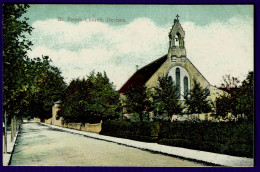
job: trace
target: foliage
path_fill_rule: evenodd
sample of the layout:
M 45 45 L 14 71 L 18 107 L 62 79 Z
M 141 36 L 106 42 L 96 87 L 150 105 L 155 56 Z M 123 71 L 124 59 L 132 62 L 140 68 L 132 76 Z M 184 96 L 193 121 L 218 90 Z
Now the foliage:
M 115 91 L 115 87 L 109 80 L 106 73 L 102 74 L 98 72 L 97 75 L 93 71 L 87 79 L 84 78 L 82 79 L 76 79 L 72 80 L 65 92 L 64 96 L 62 98 L 61 111 L 60 109 L 59 115 L 64 117 L 66 121 L 73 122 L 87 122 L 91 123 L 100 122 L 100 120 L 106 120 L 111 119 L 118 118 L 121 109 L 119 97 L 119 93 Z
M 31 81 L 26 80 L 26 70 L 28 62 L 27 52 L 32 44 L 28 39 L 27 40 L 25 34 L 31 34 L 32 28 L 27 22 L 28 18 L 21 19 L 20 17 L 25 13 L 29 5 L 17 4 L 4 4 L 3 7 L 3 94 L 3 107 L 9 116 L 14 114 L 18 115 L 20 111 L 21 113 L 21 108 L 24 104 L 23 99 L 24 95 L 25 95 Z
M 254 72 L 250 71 L 252 72 L 249 72 L 246 79 L 242 82 L 242 86 L 240 90 L 240 93 L 237 98 L 236 97 L 237 103 L 236 108 L 239 113 L 243 113 L 246 114 L 247 118 L 252 121 L 253 120 L 254 110 Z
M 111 121 L 106 121 L 103 123 L 102 124 L 102 129 L 101 134 L 102 134 L 119 137 L 132 139 L 142 141 L 147 141 L 152 142 L 157 141 L 159 132 L 159 123 L 157 122 L 136 122 L 118 121 L 115 120 Z
M 29 79 L 34 82 L 32 82 L 29 88 L 28 94 L 29 112 L 31 115 L 42 119 L 46 119 L 51 117 L 51 110 L 54 102 L 61 99 L 62 95 L 63 94 L 66 87 L 66 83 L 64 81 L 60 71 L 58 68 L 50 64 L 52 62 L 50 61 L 48 56 L 44 56 L 41 58 L 36 58 L 32 60 L 31 59 L 30 68 L 27 69 L 30 73 L 28 79 Z
M 253 131 L 253 124 L 248 122 L 210 122 L 206 121 L 202 122 L 194 122 L 186 121 L 184 122 L 163 123 L 160 127 L 159 143 L 174 146 L 184 147 L 194 149 L 209 151 L 239 156 L 253 157 L 253 140 L 254 136 Z
M 209 95 L 209 91 L 207 88 L 203 89 L 200 84 L 196 79 L 193 80 L 194 84 L 193 87 L 185 96 L 185 103 L 187 107 L 188 112 L 191 113 L 207 113 L 212 111 L 212 109 L 209 101 L 207 98 Z
M 235 115 L 244 113 L 248 119 L 249 120 L 253 121 L 254 107 L 254 79 L 254 72 L 249 72 L 246 79 L 243 81 L 241 86 L 229 87 L 225 88 L 228 89 L 228 94 L 225 94 L 217 98 L 216 101 L 217 111 L 217 115 L 223 116 L 224 117 L 229 112 L 230 112 Z
M 223 81 L 223 83 L 221 85 L 222 88 L 238 88 L 239 84 L 240 84 L 240 80 L 236 77 L 231 77 L 230 75 L 226 75 L 222 77 Z
M 206 121 L 200 122 L 187 121 L 181 122 L 133 122 L 121 121 L 113 120 L 111 121 L 105 121 L 102 125 L 102 129 L 101 134 L 130 139 L 142 141 L 153 142 L 157 142 L 161 144 L 200 150 L 232 155 L 239 156 L 253 157 L 253 139 L 254 133 L 253 124 L 248 122 L 210 122 Z
M 152 109 L 151 107 L 150 92 L 146 87 L 147 86 L 138 86 L 130 88 L 126 93 L 124 93 L 123 106 L 127 112 L 128 113 L 135 113 L 139 114 L 140 121 L 143 121 L 143 113 L 146 112 L 148 120 L 149 118 L 149 111 L 153 110 Z
M 226 114 L 232 111 L 232 109 L 231 111 L 230 100 L 230 94 L 229 96 L 226 92 L 226 94 L 224 94 L 216 98 L 216 112 L 217 116 L 227 117 L 226 116 L 228 115 Z
M 178 97 L 178 92 L 176 87 L 173 82 L 171 77 L 163 76 L 165 77 L 161 77 L 158 79 L 159 83 L 159 84 L 156 88 L 155 86 L 155 91 L 153 95 L 153 104 L 157 118 L 160 118 L 157 116 L 162 116 L 165 114 L 167 114 L 169 120 L 171 119 L 173 114 L 181 114 L 181 113 L 183 109 L 179 102 Z
M 32 42 L 26 37 L 31 34 L 33 28 L 27 24 L 28 18 L 20 18 L 26 12 L 30 5 L 18 4 L 4 4 L 3 7 L 3 93 L 3 106 L 9 117 L 15 116 L 19 116 L 21 117 L 30 115 L 35 117 L 46 118 L 50 117 L 51 113 L 51 107 L 54 101 L 60 99 L 62 93 L 66 85 L 65 85 L 59 69 L 51 65 L 51 61 L 48 56 L 32 59 L 28 58 L 27 53 L 32 45 Z

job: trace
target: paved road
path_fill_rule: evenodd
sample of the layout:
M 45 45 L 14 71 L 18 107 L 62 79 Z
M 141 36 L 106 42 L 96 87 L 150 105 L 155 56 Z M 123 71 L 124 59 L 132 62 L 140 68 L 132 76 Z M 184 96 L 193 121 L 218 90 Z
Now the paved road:
M 79 135 L 57 130 L 40 124 L 31 122 L 22 124 L 21 129 L 20 136 L 18 137 L 17 144 L 14 151 L 11 163 L 11 166 L 159 166 L 163 167 L 188 166 L 194 167 L 201 166 L 205 166 L 205 165 L 186 160 L 179 159 L 177 158 L 141 150 L 134 148 L 128 147 L 114 143 L 103 141 L 90 138 Z

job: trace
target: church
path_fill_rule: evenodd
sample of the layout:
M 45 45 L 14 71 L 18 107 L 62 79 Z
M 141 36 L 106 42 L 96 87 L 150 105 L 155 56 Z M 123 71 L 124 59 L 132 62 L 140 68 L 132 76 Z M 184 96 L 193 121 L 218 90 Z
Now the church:
M 119 93 L 122 94 L 128 91 L 132 87 L 141 86 L 146 85 L 147 88 L 151 88 L 155 87 L 158 83 L 158 78 L 162 76 L 170 76 L 176 85 L 179 93 L 181 93 L 179 97 L 179 101 L 185 101 L 184 95 L 188 90 L 192 89 L 194 84 L 193 81 L 195 79 L 199 82 L 202 87 L 208 89 L 210 93 L 208 99 L 215 103 L 216 97 L 225 93 L 223 91 L 211 85 L 207 80 L 200 72 L 192 63 L 188 58 L 186 54 L 185 43 L 185 33 L 181 25 L 177 15 L 169 34 L 169 46 L 168 53 L 165 55 L 145 66 L 138 70 L 128 79 L 124 85 L 120 88 Z

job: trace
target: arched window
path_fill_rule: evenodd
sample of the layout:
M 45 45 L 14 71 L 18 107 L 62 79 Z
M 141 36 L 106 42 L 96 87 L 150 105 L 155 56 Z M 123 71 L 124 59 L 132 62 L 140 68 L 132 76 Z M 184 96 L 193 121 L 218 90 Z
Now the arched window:
M 178 68 L 176 68 L 176 85 L 178 94 L 178 98 L 180 98 L 180 69 Z
M 178 47 L 179 47 L 179 38 L 177 34 L 175 36 L 175 46 Z
M 188 78 L 186 75 L 183 80 L 184 84 L 184 97 L 187 95 L 188 91 Z
M 190 88 L 190 76 L 186 69 L 184 67 L 180 66 L 173 66 L 169 71 L 167 75 L 171 77 L 172 77 L 174 85 L 176 86 L 176 91 L 178 94 L 178 99 L 180 100 L 184 100 L 185 96 L 186 93 L 189 92 Z

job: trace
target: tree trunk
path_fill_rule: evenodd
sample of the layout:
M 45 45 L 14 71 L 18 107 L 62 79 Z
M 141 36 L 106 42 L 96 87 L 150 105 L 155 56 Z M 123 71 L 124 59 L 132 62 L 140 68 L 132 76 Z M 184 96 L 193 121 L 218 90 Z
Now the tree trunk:
M 13 142 L 13 134 L 14 130 L 13 121 L 13 117 L 11 120 L 11 142 Z
M 5 125 L 4 130 L 4 153 L 7 153 L 7 127 L 6 116 L 6 112 L 5 110 L 4 123 L 4 127 Z

